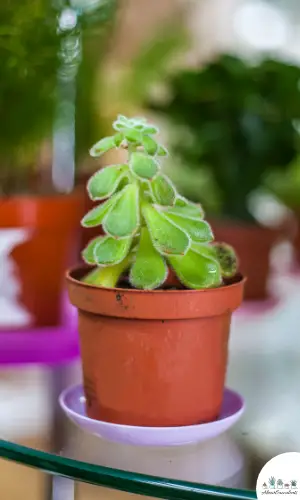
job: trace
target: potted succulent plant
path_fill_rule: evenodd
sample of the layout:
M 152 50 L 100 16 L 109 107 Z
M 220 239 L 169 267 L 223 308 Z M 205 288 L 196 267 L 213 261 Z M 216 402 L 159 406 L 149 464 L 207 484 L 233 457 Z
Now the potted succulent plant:
M 64 271 L 66 266 L 77 261 L 76 246 L 79 240 L 78 224 L 84 212 L 82 188 L 58 195 L 52 181 L 53 151 L 53 130 L 59 139 L 60 151 L 64 152 L 67 146 L 71 151 L 67 161 L 60 160 L 63 173 L 72 168 L 72 146 L 67 133 L 74 125 L 73 121 L 76 108 L 76 133 L 80 140 L 76 142 L 77 161 L 82 160 L 82 153 L 87 147 L 85 141 L 90 141 L 93 120 L 90 104 L 96 65 L 90 31 L 85 28 L 89 18 L 93 17 L 92 6 L 87 14 L 83 3 L 77 0 L 77 8 L 67 8 L 66 2 L 52 3 L 47 0 L 26 1 L 22 2 L 4 0 L 0 7 L 0 110 L 3 117 L 0 126 L 0 233 L 1 265 L 5 273 L 5 285 L 1 286 L 0 329 L 12 326 L 24 327 L 55 325 L 60 321 L 61 297 Z M 110 16 L 114 0 L 110 0 L 93 14 L 102 16 L 101 22 Z M 9 306 L 14 313 L 5 316 L 2 310 Z M 97 33 L 97 54 L 99 54 L 99 37 Z M 18 313 L 18 322 L 13 318 Z M 83 84 L 86 94 L 82 91 Z
M 129 119 L 120 115 L 113 125 L 116 134 L 103 139 L 93 146 L 90 152 L 94 158 L 114 148 L 123 148 L 127 154 L 127 162 L 102 168 L 91 177 L 87 185 L 89 196 L 100 203 L 84 216 L 82 223 L 85 228 L 97 227 L 105 232 L 90 242 L 82 253 L 87 265 L 67 272 L 67 282 L 70 301 L 78 310 L 87 412 L 91 418 L 117 423 L 147 426 L 178 426 L 210 421 L 218 417 L 222 401 L 228 353 L 227 347 L 232 313 L 242 302 L 244 279 L 237 272 L 237 260 L 234 250 L 227 245 L 214 243 L 213 234 L 200 206 L 178 195 L 172 182 L 161 172 L 159 160 L 167 155 L 167 150 L 153 138 L 158 130 L 143 119 Z
M 177 176 L 179 183 L 184 180 L 183 193 L 196 201 L 201 200 L 209 214 L 217 239 L 225 240 L 234 246 L 240 258 L 241 269 L 248 278 L 244 297 L 251 299 L 261 299 L 267 296 L 267 279 L 269 271 L 269 253 L 278 235 L 276 230 L 260 225 L 249 208 L 249 200 L 252 194 L 264 184 L 265 177 L 271 172 L 286 169 L 298 154 L 299 138 L 296 123 L 300 116 L 299 101 L 299 88 L 300 68 L 287 63 L 273 60 L 264 60 L 251 64 L 231 55 L 222 55 L 217 59 L 200 69 L 185 70 L 171 77 L 168 86 L 168 99 L 162 102 L 152 101 L 149 106 L 168 118 L 173 126 L 173 149 L 182 166 Z M 191 179 L 187 183 L 187 171 Z M 202 178 L 202 185 L 196 180 Z M 184 136 L 184 141 L 177 139 Z

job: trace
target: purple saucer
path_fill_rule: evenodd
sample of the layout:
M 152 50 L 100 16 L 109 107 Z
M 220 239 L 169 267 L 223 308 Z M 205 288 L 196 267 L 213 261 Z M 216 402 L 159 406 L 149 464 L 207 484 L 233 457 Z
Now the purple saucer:
M 83 430 L 106 440 L 124 444 L 143 446 L 159 446 L 164 447 L 185 445 L 207 441 L 223 433 L 233 426 L 241 416 L 244 410 L 245 406 L 243 398 L 237 393 L 229 389 L 225 389 L 223 403 L 219 419 L 210 423 L 196 425 L 177 427 L 143 427 L 115 424 L 91 419 L 86 416 L 85 407 L 85 399 L 82 385 L 76 385 L 65 390 L 58 399 L 63 410 L 72 422 Z
M 49 327 L 11 331 L 0 331 L 0 365 L 44 364 L 50 365 L 70 362 L 76 359 L 79 355 L 79 346 L 76 309 L 64 299 L 63 310 L 63 320 L 60 326 L 53 327 Z

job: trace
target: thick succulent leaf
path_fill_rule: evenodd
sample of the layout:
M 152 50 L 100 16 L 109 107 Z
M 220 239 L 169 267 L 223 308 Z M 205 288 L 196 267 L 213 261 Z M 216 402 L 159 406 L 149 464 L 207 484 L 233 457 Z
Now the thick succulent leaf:
M 125 121 L 120 120 L 116 120 L 113 124 L 113 129 L 119 132 L 120 130 L 121 132 L 124 131 L 127 127 L 127 123 L 123 122 Z
M 192 241 L 203 243 L 207 243 L 213 241 L 214 237 L 210 225 L 206 221 L 199 219 L 193 218 L 189 218 L 179 215 L 172 214 L 164 211 L 165 216 L 174 223 L 186 232 L 188 233 Z
M 152 179 L 157 173 L 159 169 L 159 165 L 154 159 L 143 153 L 139 152 L 135 152 L 130 155 L 129 165 L 130 169 L 133 173 L 133 174 L 142 179 Z
M 154 155 L 156 154 L 158 149 L 158 145 L 154 139 L 152 137 L 145 135 L 142 139 L 142 143 L 145 150 L 149 155 Z
M 153 126 L 149 126 L 145 125 L 143 131 L 145 134 L 152 135 L 156 134 L 160 131 L 159 130 L 157 127 Z
M 218 260 L 216 254 L 214 247 L 214 244 L 209 244 L 211 243 L 206 244 L 193 242 L 191 244 L 191 249 L 195 252 L 206 257 L 213 258 L 211 259 Z
M 221 285 L 222 281 L 221 271 L 219 263 L 215 259 L 196 253 L 191 249 L 183 256 L 174 256 L 167 258 L 180 280 L 187 288 L 198 289 L 217 287 Z
M 107 137 L 102 139 L 95 144 L 90 150 L 90 155 L 93 157 L 98 157 L 110 150 L 115 148 L 116 146 L 115 142 L 115 138 L 116 137 L 112 136 L 111 137 Z
M 83 259 L 87 264 L 91 264 L 92 265 L 96 263 L 95 261 L 94 254 L 94 250 L 98 243 L 101 241 L 102 237 L 100 236 L 90 241 L 81 254 Z
M 124 131 L 124 135 L 125 139 L 129 142 L 136 143 L 141 143 L 142 141 L 142 135 L 140 131 L 133 129 L 127 129 L 125 130 Z
M 87 184 L 87 188 L 90 198 L 95 201 L 98 200 L 102 200 L 108 197 L 115 192 L 119 184 L 126 174 L 127 164 L 121 165 L 114 165 L 103 168 L 94 174 L 89 180 Z
M 157 153 L 155 153 L 159 156 L 163 156 L 161 157 L 168 156 L 168 154 L 169 154 L 167 149 L 163 146 L 162 145 L 158 145 Z
M 157 203 L 161 205 L 170 206 L 174 205 L 176 197 L 176 192 L 175 188 L 170 180 L 164 174 L 159 174 L 151 181 L 150 185 L 151 193 L 155 203 Z
M 128 237 L 134 234 L 137 230 L 139 226 L 139 187 L 135 184 L 129 184 L 120 193 L 116 202 L 103 221 L 103 228 L 106 233 L 118 238 Z
M 118 147 L 120 146 L 124 138 L 124 134 L 120 133 L 116 133 L 118 134 L 115 134 L 114 139 L 115 146 Z
M 179 215 L 182 215 L 186 217 L 195 218 L 201 218 L 201 220 L 204 216 L 204 212 L 202 206 L 199 204 L 193 203 L 178 195 L 177 196 L 174 206 L 168 210 L 168 212 Z
M 184 255 L 190 247 L 190 238 L 186 233 L 175 225 L 162 214 L 149 204 L 145 204 L 142 208 L 142 212 L 144 217 L 154 246 L 159 253 L 166 255 Z
M 105 216 L 116 201 L 118 197 L 118 193 L 114 195 L 104 203 L 100 204 L 88 212 L 84 217 L 81 222 L 81 225 L 86 228 L 93 227 L 101 225 Z
M 239 264 L 238 258 L 233 247 L 224 243 L 215 243 L 212 247 L 215 253 L 217 259 L 220 265 L 223 276 L 228 278 L 232 277 L 236 274 L 238 270 Z
M 119 114 L 117 118 L 117 121 L 123 123 L 127 126 L 129 121 L 127 117 L 123 115 Z
M 129 251 L 132 240 L 131 236 L 128 238 L 116 239 L 110 236 L 103 236 L 94 247 L 93 253 L 95 261 L 98 266 L 108 266 L 115 265 L 121 262 L 127 255 Z
M 167 276 L 168 270 L 165 262 L 161 255 L 154 248 L 148 231 L 146 227 L 143 227 L 141 234 L 140 241 L 136 256 L 136 260 L 131 268 L 130 275 L 130 282 L 135 288 L 142 289 L 154 289 L 159 287 L 165 280 Z

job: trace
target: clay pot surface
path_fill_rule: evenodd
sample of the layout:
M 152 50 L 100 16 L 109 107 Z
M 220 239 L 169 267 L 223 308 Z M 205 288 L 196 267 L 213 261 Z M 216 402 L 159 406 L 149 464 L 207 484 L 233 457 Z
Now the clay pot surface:
M 232 312 L 239 307 L 243 296 L 244 280 L 240 276 L 234 284 L 214 289 L 200 290 L 163 290 L 147 291 L 118 288 L 110 289 L 91 286 L 80 281 L 87 269 L 79 268 L 67 273 L 68 290 L 71 303 L 78 308 L 81 346 L 87 414 L 92 418 L 122 424 L 148 426 L 180 426 L 212 421 L 218 417 L 222 402 L 228 354 L 228 340 Z

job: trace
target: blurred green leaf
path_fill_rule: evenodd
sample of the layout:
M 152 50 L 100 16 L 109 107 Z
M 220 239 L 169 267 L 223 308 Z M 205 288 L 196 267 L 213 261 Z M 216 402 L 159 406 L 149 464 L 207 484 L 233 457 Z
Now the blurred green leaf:
M 156 142 L 152 137 L 145 135 L 144 137 L 143 135 L 142 142 L 143 146 L 147 154 L 151 155 L 155 155 L 157 153 L 158 147 L 157 143 Z
M 90 156 L 94 157 L 98 157 L 112 149 L 116 148 L 115 140 L 115 136 L 110 136 L 112 137 L 107 137 L 102 139 L 95 144 L 90 150 Z

